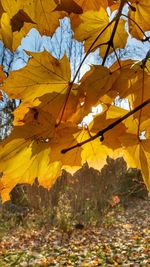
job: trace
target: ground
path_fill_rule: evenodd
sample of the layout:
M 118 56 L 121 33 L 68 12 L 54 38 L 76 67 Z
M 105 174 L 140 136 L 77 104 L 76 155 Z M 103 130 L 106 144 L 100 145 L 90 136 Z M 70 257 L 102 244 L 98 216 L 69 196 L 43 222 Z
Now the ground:
M 35 267 L 42 266 L 56 266 L 61 267 L 65 266 L 69 267 L 74 266 L 82 267 L 103 266 L 132 266 L 136 267 L 141 266 L 145 266 L 150 267 L 150 199 L 136 199 L 132 198 L 125 203 L 125 207 L 119 204 L 112 208 L 105 215 L 102 222 L 97 226 L 86 226 L 82 229 L 69 228 L 64 232 L 56 227 L 51 227 L 47 224 L 37 223 L 32 222 L 32 224 L 27 222 L 23 226 L 21 225 L 14 227 L 8 229 L 5 225 L 1 225 L 0 232 L 0 267 L 16 266 L 31 266 Z

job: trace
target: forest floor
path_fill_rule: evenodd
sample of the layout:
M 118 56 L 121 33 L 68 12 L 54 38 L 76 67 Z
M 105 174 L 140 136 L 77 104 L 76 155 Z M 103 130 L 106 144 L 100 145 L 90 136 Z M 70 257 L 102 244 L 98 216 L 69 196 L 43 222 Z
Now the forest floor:
M 51 227 L 47 224 L 44 225 L 35 223 L 28 223 L 25 225 L 8 228 L 7 223 L 0 222 L 0 267 L 16 266 L 30 266 L 34 267 L 43 266 L 74 267 L 111 266 L 132 266 L 136 267 L 141 266 L 145 266 L 150 267 L 150 199 L 136 199 L 132 198 L 126 203 L 125 207 L 118 205 L 111 209 L 105 215 L 102 222 L 99 226 L 87 226 L 82 229 L 69 229 L 65 232 L 57 228 Z

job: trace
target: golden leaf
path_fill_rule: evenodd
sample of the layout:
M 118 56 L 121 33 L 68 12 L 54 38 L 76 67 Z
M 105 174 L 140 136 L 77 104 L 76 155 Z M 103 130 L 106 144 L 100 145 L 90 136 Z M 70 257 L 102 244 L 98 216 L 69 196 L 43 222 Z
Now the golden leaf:
M 12 50 L 13 36 L 12 29 L 10 24 L 11 22 L 10 23 L 10 18 L 8 14 L 5 12 L 4 12 L 1 17 L 0 25 L 1 27 L 0 29 L 1 37 L 3 41 L 5 46 L 11 50 Z
M 54 0 L 48 0 L 50 1 L 44 0 L 37 0 L 35 4 L 35 22 L 37 23 L 37 27 L 40 33 L 44 35 L 52 35 L 55 31 L 59 25 L 59 19 L 60 19 L 65 16 L 65 12 L 64 15 L 62 12 L 54 11 L 55 10 L 57 6 Z
M 150 0 L 144 1 L 146 0 L 137 0 L 139 1 L 132 0 L 134 1 L 130 1 L 132 5 L 132 8 L 129 9 L 129 20 L 128 19 L 129 27 L 129 31 L 132 36 L 138 39 L 143 39 L 144 35 L 143 36 L 143 32 L 148 31 L 150 30 L 150 21 L 149 17 L 150 11 Z M 132 20 L 130 20 L 131 17 Z M 142 32 L 141 30 L 142 28 Z
M 99 102 L 103 96 L 110 93 L 113 84 L 119 75 L 120 72 L 118 71 L 111 73 L 109 69 L 100 65 L 99 66 L 95 66 L 91 68 L 91 70 L 84 75 L 81 81 L 81 85 L 77 88 L 78 92 L 79 99 L 83 99 L 81 108 L 84 115 L 84 116 L 91 112 L 91 107 L 94 106 L 99 103 Z M 113 98 L 115 94 L 116 95 L 117 95 L 117 91 L 116 94 L 113 91 Z
M 24 118 L 24 124 L 19 126 L 15 126 L 13 130 L 11 135 L 1 144 L 0 157 L 0 168 L 3 173 L 3 177 L 0 179 L 3 185 L 2 192 L 6 194 L 5 188 L 7 191 L 7 196 L 17 183 L 27 183 L 32 184 L 37 176 L 38 177 L 39 183 L 44 186 L 50 188 L 57 178 L 61 173 L 62 166 L 66 166 L 68 165 L 78 169 L 81 165 L 81 149 L 82 148 L 78 149 L 78 154 L 75 150 L 65 155 L 61 154 L 62 149 L 76 143 L 76 140 L 74 136 L 79 130 L 71 124 L 61 124 L 56 128 L 56 123 L 52 116 L 44 111 L 34 108 L 30 108 L 26 114 Z
M 7 79 L 4 84 L 3 90 L 7 92 L 10 97 L 24 100 L 25 101 L 31 102 L 37 98 L 47 93 L 57 92 L 58 93 L 64 92 L 68 86 L 70 78 L 70 66 L 69 62 L 65 56 L 59 61 L 51 56 L 48 52 L 43 52 L 36 53 L 28 52 L 28 55 L 32 56 L 27 66 L 23 68 L 16 71 L 12 71 Z
M 33 26 L 36 23 L 33 21 L 34 15 L 33 16 L 34 10 L 34 4 L 33 0 L 25 0 L 24 2 L 20 0 L 14 1 L 16 0 L 9 1 L 5 1 L 3 0 L 1 1 L 3 13 L 1 17 L 1 24 L 0 22 L 1 28 L 0 30 L 1 34 L 1 38 L 3 41 L 6 47 L 10 48 L 9 49 L 14 51 L 19 46 L 22 39 L 28 32 Z M 24 24 L 26 23 L 27 25 Z
M 84 13 L 84 14 L 80 16 L 82 23 L 75 29 L 75 33 L 74 38 L 80 41 L 85 41 L 85 50 L 88 51 L 91 47 L 91 51 L 93 51 L 97 48 L 100 47 L 100 55 L 103 57 L 105 54 L 112 31 L 114 27 L 115 21 L 108 27 L 107 27 L 109 23 L 109 18 L 107 13 L 105 9 L 101 7 L 99 11 L 88 11 Z M 113 45 L 114 49 L 119 48 L 124 48 L 125 45 L 127 40 L 128 35 L 125 29 L 125 22 L 124 20 L 120 20 L 114 36 Z M 112 47 L 109 52 L 113 51 Z
M 128 134 L 128 135 L 120 137 L 120 139 L 122 143 L 124 146 L 124 153 L 123 155 L 129 167 L 137 168 L 141 170 L 145 184 L 146 184 L 148 190 L 150 190 L 150 139 L 144 140 L 140 140 L 137 136 L 136 134 Z

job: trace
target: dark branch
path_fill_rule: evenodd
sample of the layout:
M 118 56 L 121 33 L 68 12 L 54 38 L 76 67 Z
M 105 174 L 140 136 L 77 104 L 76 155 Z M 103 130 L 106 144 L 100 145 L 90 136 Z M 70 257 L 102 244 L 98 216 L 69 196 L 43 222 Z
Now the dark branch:
M 116 14 L 114 27 L 113 28 L 110 39 L 108 43 L 108 45 L 103 59 L 102 66 L 104 66 L 109 53 L 111 46 L 113 49 L 114 45 L 113 42 L 115 35 L 119 22 L 121 15 L 123 7 L 124 7 L 125 1 L 122 0 L 120 4 L 120 6 L 117 14 Z
M 127 119 L 127 118 L 135 113 L 140 110 L 147 105 L 150 104 L 150 97 L 149 99 L 145 101 L 134 109 L 126 114 L 121 118 L 120 118 L 114 122 L 109 125 L 105 128 L 96 133 L 94 136 L 92 136 L 86 140 L 82 142 L 78 143 L 77 144 L 73 146 L 62 150 L 61 153 L 65 154 L 66 153 L 71 150 L 75 148 L 80 147 L 85 144 L 91 141 L 95 140 L 95 139 L 100 137 L 100 140 L 103 141 L 104 139 L 104 133 L 108 132 L 110 130 L 116 126 L 124 120 Z

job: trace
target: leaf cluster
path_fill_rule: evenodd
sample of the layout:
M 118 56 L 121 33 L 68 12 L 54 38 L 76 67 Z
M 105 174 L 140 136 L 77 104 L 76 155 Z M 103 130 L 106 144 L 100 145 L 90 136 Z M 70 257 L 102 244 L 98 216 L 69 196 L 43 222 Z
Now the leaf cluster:
M 60 60 L 54 58 L 46 51 L 37 53 L 26 51 L 29 56 L 28 64 L 24 68 L 10 72 L 8 78 L 4 75 L 2 67 L 0 67 L 0 81 L 2 85 L 2 90 L 6 92 L 10 98 L 21 99 L 21 104 L 14 112 L 14 128 L 10 136 L 0 144 L 0 169 L 3 175 L 0 181 L 0 189 L 3 201 L 8 200 L 10 191 L 19 183 L 33 183 L 34 179 L 38 177 L 39 184 L 50 189 L 64 168 L 72 172 L 77 170 L 86 162 L 92 167 L 99 169 L 105 164 L 107 155 L 113 158 L 123 156 L 129 167 L 135 167 L 141 169 L 146 186 L 150 191 L 150 92 L 149 88 L 150 80 L 150 56 L 149 51 L 142 61 L 136 62 L 129 60 L 122 61 L 118 58 L 117 49 L 125 47 L 129 34 L 139 40 L 144 41 L 149 41 L 149 37 L 144 32 L 150 30 L 149 14 L 150 10 L 150 0 L 127 1 L 97 0 L 88 1 L 78 0 L 0 0 L 0 38 L 10 50 L 15 51 L 22 39 L 31 28 L 36 28 L 43 35 L 51 36 L 59 25 L 59 19 L 67 15 L 70 19 L 75 39 L 83 41 L 86 53 L 72 80 L 71 76 L 70 63 L 66 55 Z M 76 78 L 87 56 L 97 48 L 100 48 L 100 55 L 103 59 L 102 65 L 94 66 L 82 77 L 79 84 L 75 84 Z M 99 104 L 101 108 L 101 113 L 94 116 L 92 122 L 87 125 L 80 124 L 84 117 L 91 112 L 92 107 Z M 130 111 L 114 106 L 114 100 L 118 97 L 128 99 Z M 106 67 L 106 59 L 111 52 L 115 53 L 116 61 L 111 67 Z M 128 4 L 129 9 L 128 14 L 123 14 L 123 7 Z M 125 30 L 126 23 L 128 25 L 129 33 Z

